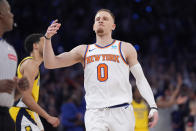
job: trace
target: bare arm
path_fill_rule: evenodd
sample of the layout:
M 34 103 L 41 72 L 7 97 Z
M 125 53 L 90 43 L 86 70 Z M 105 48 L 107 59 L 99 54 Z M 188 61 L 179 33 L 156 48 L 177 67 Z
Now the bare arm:
M 170 100 L 166 100 L 161 97 L 157 99 L 157 104 L 159 108 L 166 108 L 171 107 L 174 103 L 175 105 L 175 99 L 173 98 L 168 99 Z
M 177 78 L 177 85 L 175 90 L 173 91 L 171 96 L 169 100 L 166 100 L 162 98 L 162 97 L 157 100 L 157 103 L 158 107 L 162 108 L 166 108 L 170 107 L 175 104 L 179 104 L 177 102 L 177 97 L 180 91 L 182 84 L 182 79 L 181 75 L 178 75 Z
M 45 40 L 46 44 L 45 42 L 44 49 L 44 57 L 43 55 L 44 60 L 44 64 L 46 68 L 51 69 L 57 68 L 70 66 L 80 62 L 82 63 L 83 57 L 82 53 L 80 52 L 85 52 L 86 46 L 87 45 L 80 45 L 74 48 L 70 51 L 69 52 L 65 52 L 57 56 L 55 56 L 52 48 L 51 42 L 49 40 Z M 46 42 L 49 41 L 49 43 Z
M 51 37 L 56 34 L 61 25 L 62 24 L 57 23 L 57 21 L 54 21 L 48 28 L 46 33 L 45 36 L 50 39 L 45 39 L 44 44 L 44 49 L 43 53 L 44 63 L 45 67 L 51 69 L 57 68 L 70 66 L 72 65 L 83 61 L 83 54 L 81 53 L 84 53 L 86 48 L 86 45 L 81 45 L 76 47 L 70 51 L 69 52 L 65 52 L 57 56 L 55 56 L 52 46 L 51 41 Z
M 30 88 L 27 90 L 23 92 L 22 93 L 23 98 L 22 99 L 25 105 L 26 105 L 32 110 L 36 112 L 41 116 L 44 118 L 50 123 L 50 118 L 51 119 L 54 121 L 56 121 L 55 123 L 51 123 L 53 126 L 57 126 L 58 124 L 59 123 L 57 118 L 51 116 L 40 106 L 36 103 L 32 95 L 32 91 L 33 85 L 35 78 L 38 74 L 38 67 L 34 66 L 33 65 L 32 67 L 33 63 L 32 61 L 26 61 L 22 64 L 21 69 L 25 78 L 26 76 L 29 82 Z

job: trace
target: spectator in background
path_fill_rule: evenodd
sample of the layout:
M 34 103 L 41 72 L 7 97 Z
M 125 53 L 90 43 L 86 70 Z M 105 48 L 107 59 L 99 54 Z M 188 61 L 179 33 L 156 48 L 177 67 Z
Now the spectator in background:
M 194 95 L 191 99 L 189 103 L 189 109 L 190 111 L 185 124 L 186 131 L 195 131 L 196 129 L 196 92 L 195 90 Z
M 135 87 L 137 86 L 133 86 L 133 101 L 132 103 L 134 111 L 135 121 L 135 131 L 149 131 L 148 126 L 148 115 L 149 109 L 148 111 L 148 106 L 145 101 L 144 101 L 137 88 Z
M 188 118 L 187 116 L 186 127 L 186 131 L 195 131 L 196 129 L 196 123 L 195 125 L 196 121 L 195 123 L 196 119 L 196 99 L 194 99 L 190 101 L 189 106 L 190 112 Z
M 187 96 L 178 96 L 181 89 L 182 83 L 182 76 L 179 74 L 178 73 L 177 80 L 177 85 L 175 90 L 172 88 L 174 88 L 173 85 L 172 86 L 170 82 L 166 82 L 165 80 L 164 92 L 163 90 L 163 95 L 158 97 L 157 100 L 157 104 L 159 108 L 159 111 L 160 119 L 156 127 L 153 128 L 152 131 L 171 131 L 173 130 L 172 125 L 171 118 L 171 114 L 175 108 L 176 103 L 177 104 L 181 104 L 186 102 L 187 98 Z
M 82 96 L 80 91 L 78 90 L 67 96 L 64 96 L 67 98 L 64 98 L 65 102 L 63 104 L 61 108 L 61 122 L 63 126 L 63 130 L 70 131 L 82 131 L 86 130 L 84 128 L 84 114 L 81 113 L 79 109 L 79 105 L 81 104 L 81 100 Z

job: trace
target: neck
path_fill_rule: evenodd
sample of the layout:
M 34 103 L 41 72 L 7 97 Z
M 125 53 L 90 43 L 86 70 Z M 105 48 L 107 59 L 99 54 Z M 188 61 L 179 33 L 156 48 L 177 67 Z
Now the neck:
M 136 99 L 134 100 L 138 103 L 141 103 L 142 100 L 140 99 Z
M 111 34 L 107 35 L 100 36 L 96 35 L 96 44 L 103 46 L 105 46 L 113 42 L 113 40 L 111 36 Z
M 37 65 L 37 66 L 41 66 L 39 65 L 43 62 L 43 58 L 38 54 L 40 53 L 37 53 L 33 52 L 33 54 L 32 52 L 30 56 L 33 57 L 33 61 L 34 59 Z
M 4 27 L 2 23 L 0 21 L 0 38 L 2 38 L 4 33 L 5 33 L 4 29 L 2 28 Z

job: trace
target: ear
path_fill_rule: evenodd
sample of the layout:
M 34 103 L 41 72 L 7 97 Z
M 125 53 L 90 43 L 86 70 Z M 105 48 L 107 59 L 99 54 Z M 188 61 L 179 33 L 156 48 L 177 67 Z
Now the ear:
M 0 9 L 0 19 L 4 18 L 3 17 L 2 11 Z
M 93 31 L 95 31 L 95 24 L 93 24 Z
M 33 49 L 38 49 L 38 44 L 34 43 L 33 45 Z
M 112 27 L 113 32 L 114 31 L 116 27 L 116 24 L 113 24 Z

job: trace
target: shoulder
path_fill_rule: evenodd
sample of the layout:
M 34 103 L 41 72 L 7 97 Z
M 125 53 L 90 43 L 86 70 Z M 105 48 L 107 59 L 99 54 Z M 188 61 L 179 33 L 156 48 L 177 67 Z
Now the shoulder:
M 10 51 L 14 51 L 12 52 L 16 54 L 16 52 L 13 46 L 6 41 L 5 40 L 1 40 L 0 43 L 1 49 L 5 50 L 3 49 L 5 48 L 9 50 Z
M 21 62 L 21 68 L 20 69 L 23 73 L 25 71 L 26 72 L 33 73 L 31 74 L 37 75 L 39 71 L 39 68 L 36 63 L 33 59 L 29 59 L 25 60 L 22 64 Z
M 128 42 L 120 41 L 121 43 L 121 49 L 123 53 L 127 56 L 129 55 L 127 54 L 137 54 L 136 50 L 132 44 Z
M 72 49 L 71 52 L 73 52 L 80 55 L 81 56 L 83 56 L 85 53 L 87 49 L 87 46 L 89 45 L 85 44 L 81 44 L 83 45 L 79 45 Z
M 130 43 L 129 42 L 121 41 L 120 40 L 121 44 L 121 47 L 125 49 L 128 49 L 126 48 L 133 50 L 135 50 L 134 46 Z
M 81 51 L 85 51 L 87 47 L 87 45 L 85 44 L 81 44 L 83 45 L 79 45 L 74 48 L 75 49 Z

